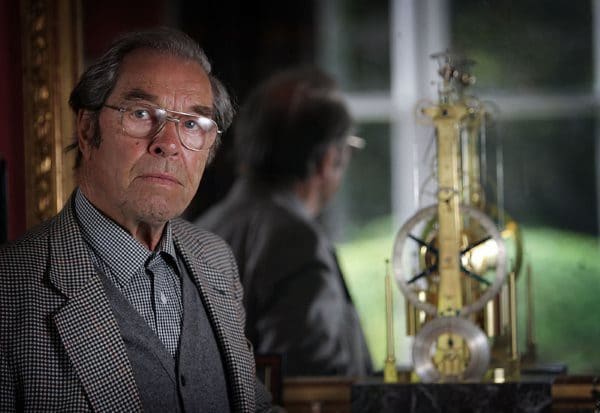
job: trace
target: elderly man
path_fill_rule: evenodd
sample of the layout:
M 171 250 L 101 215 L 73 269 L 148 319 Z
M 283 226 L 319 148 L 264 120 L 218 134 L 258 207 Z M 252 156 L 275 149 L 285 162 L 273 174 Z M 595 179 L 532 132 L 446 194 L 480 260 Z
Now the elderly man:
M 200 226 L 215 232 L 229 242 L 238 261 L 244 292 L 244 300 L 248 316 L 247 333 L 258 353 L 279 353 L 285 356 L 284 372 L 288 375 L 329 375 L 362 376 L 371 373 L 371 360 L 358 317 L 347 289 L 331 243 L 315 219 L 338 190 L 351 154 L 351 146 L 363 141 L 350 135 L 353 122 L 333 79 L 319 70 L 301 68 L 279 73 L 266 81 L 251 94 L 244 104 L 236 121 L 235 148 L 242 175 L 225 199 L 196 221 Z
M 61 213 L 0 251 L 0 411 L 173 411 L 248 412 L 270 408 L 263 387 L 256 382 L 253 355 L 244 334 L 245 313 L 242 304 L 242 291 L 233 254 L 220 239 L 175 217 L 185 209 L 195 193 L 219 135 L 231 123 L 232 109 L 227 94 L 219 81 L 211 75 L 209 63 L 200 47 L 186 35 L 169 28 L 129 34 L 121 38 L 84 74 L 71 94 L 70 103 L 77 116 L 77 164 L 78 186 Z

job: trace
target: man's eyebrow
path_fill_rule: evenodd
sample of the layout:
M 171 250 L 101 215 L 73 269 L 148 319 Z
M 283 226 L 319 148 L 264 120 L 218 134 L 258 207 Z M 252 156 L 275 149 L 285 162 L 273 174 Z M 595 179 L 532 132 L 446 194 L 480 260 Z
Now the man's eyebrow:
M 158 98 L 157 96 L 149 93 L 141 89 L 136 88 L 126 92 L 123 96 L 123 99 L 128 100 L 133 100 L 135 101 L 144 100 L 152 102 L 156 102 Z
M 212 116 L 214 113 L 213 107 L 211 107 L 200 105 L 193 105 L 191 108 L 194 113 L 197 113 L 204 116 Z
M 148 101 L 154 103 L 158 102 L 158 96 L 154 95 L 143 90 L 138 88 L 135 88 L 130 90 L 123 94 L 123 99 L 133 101 L 142 101 L 140 100 Z M 214 111 L 213 107 L 202 105 L 191 105 L 191 112 L 201 115 L 210 117 L 214 115 Z

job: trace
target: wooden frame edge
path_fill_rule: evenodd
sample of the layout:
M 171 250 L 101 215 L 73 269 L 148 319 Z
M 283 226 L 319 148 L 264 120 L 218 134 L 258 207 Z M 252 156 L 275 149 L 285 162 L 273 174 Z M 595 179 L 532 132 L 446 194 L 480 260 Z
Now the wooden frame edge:
M 25 162 L 26 226 L 29 228 L 55 215 L 62 207 L 75 185 L 73 166 L 74 156 L 63 151 L 72 140 L 74 135 L 74 118 L 68 105 L 68 96 L 81 70 L 82 62 L 81 7 L 80 0 L 22 0 L 21 4 L 23 68 L 24 158 Z

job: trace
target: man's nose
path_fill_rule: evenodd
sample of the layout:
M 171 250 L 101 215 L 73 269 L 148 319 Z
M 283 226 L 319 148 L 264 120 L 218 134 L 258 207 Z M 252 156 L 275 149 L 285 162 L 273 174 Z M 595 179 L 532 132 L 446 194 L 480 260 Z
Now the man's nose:
M 148 150 L 156 156 L 167 157 L 175 156 L 181 152 L 182 148 L 178 133 L 178 119 L 167 119 L 163 127 L 153 139 Z

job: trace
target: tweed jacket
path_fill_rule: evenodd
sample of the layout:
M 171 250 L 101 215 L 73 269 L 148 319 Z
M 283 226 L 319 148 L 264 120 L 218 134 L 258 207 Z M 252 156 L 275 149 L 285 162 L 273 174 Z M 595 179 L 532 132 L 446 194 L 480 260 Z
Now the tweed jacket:
M 128 412 L 141 411 L 141 404 L 133 373 L 119 329 L 100 279 L 91 261 L 73 211 L 73 196 L 70 201 L 57 216 L 29 232 L 21 239 L 0 248 L 0 411 L 65 411 Z M 174 244 L 185 263 L 201 296 L 221 350 L 233 412 L 251 412 L 256 410 L 256 398 L 262 388 L 257 389 L 252 351 L 243 333 L 245 314 L 242 304 L 242 291 L 233 254 L 221 239 L 180 219 L 172 220 Z
M 296 197 L 289 192 L 271 189 L 259 183 L 241 177 L 223 201 L 208 211 L 196 221 L 199 226 L 214 232 L 229 243 L 236 257 L 245 294 L 244 299 L 247 316 L 247 335 L 252 342 L 257 353 L 281 353 L 284 357 L 284 373 L 289 376 L 323 375 L 360 376 L 368 375 L 372 369 L 370 356 L 359 320 L 336 259 L 333 246 Z

